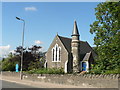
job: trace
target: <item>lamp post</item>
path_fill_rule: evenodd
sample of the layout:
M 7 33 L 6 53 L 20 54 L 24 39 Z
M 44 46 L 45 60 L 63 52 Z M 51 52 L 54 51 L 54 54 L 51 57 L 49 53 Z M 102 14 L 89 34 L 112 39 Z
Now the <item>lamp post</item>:
M 22 39 L 22 44 L 21 57 L 21 63 L 20 76 L 21 81 L 22 79 L 22 73 L 23 61 L 23 53 L 24 41 L 24 37 L 25 25 L 25 21 L 22 19 L 18 17 L 15 18 L 18 20 L 24 21 L 23 22 L 23 26 Z

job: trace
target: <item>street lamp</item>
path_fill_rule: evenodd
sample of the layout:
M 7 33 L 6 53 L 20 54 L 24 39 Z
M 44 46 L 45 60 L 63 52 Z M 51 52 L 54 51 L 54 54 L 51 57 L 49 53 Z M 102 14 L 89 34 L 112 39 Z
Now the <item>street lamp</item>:
M 22 72 L 23 60 L 23 53 L 24 41 L 24 37 L 25 25 L 25 21 L 22 19 L 18 17 L 15 18 L 18 20 L 24 21 L 23 22 L 23 26 L 22 39 L 22 44 L 21 57 L 21 63 L 20 76 L 21 81 L 22 79 Z

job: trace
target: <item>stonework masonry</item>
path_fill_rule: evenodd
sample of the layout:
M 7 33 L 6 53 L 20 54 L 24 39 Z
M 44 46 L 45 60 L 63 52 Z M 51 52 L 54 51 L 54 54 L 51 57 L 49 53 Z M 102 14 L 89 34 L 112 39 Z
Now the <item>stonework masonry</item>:
M 79 35 L 80 37 L 79 32 L 77 27 L 76 20 L 74 23 L 74 27 L 72 35 L 71 49 L 71 51 L 73 59 L 73 73 L 80 72 L 79 66 L 80 68 L 79 64 L 80 66 L 80 46 Z
M 23 75 L 24 79 L 29 80 L 36 81 L 45 82 L 54 83 L 68 85 L 73 85 L 77 86 L 82 85 L 84 86 L 85 85 L 94 87 L 99 88 L 118 88 L 119 85 L 120 87 L 120 76 L 119 74 L 115 74 L 103 75 L 104 74 L 99 75 L 87 74 L 82 75 L 78 74 L 75 75 L 71 74 L 57 75 L 59 74 L 25 74 Z M 13 77 L 19 77 L 19 73 L 13 72 L 2 72 L 3 77 L 4 76 Z

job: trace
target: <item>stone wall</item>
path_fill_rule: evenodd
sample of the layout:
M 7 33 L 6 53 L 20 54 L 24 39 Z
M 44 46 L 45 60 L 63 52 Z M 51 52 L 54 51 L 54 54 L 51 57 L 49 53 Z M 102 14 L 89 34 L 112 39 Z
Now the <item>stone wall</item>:
M 82 75 L 78 74 L 77 75 L 67 74 L 62 75 L 52 74 L 41 74 L 43 75 L 39 74 L 25 74 L 23 75 L 24 79 L 29 80 L 35 81 L 46 82 L 55 83 L 67 85 L 74 85 L 78 86 L 80 85 L 84 85 L 100 88 L 118 88 L 118 86 L 120 86 L 119 80 L 120 82 L 119 74 L 101 75 L 103 74 L 99 75 L 87 74 Z M 2 75 L 4 76 L 19 77 L 19 73 L 11 72 L 3 72 Z

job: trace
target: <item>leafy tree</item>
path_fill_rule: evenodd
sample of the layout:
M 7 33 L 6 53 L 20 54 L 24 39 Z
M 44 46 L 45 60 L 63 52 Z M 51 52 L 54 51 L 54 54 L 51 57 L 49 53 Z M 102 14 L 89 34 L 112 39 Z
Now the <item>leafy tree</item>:
M 27 50 L 27 48 L 24 48 L 23 51 L 23 69 L 24 71 L 28 70 L 35 69 L 43 68 L 45 60 L 44 57 L 45 54 L 39 51 L 41 50 L 38 49 L 41 49 L 41 46 L 37 46 L 35 45 L 33 46 Z M 16 54 L 14 55 L 13 56 L 11 52 L 8 56 L 8 57 L 2 60 L 2 70 L 5 71 L 15 71 L 15 65 L 18 64 L 19 64 L 19 71 L 21 67 L 21 53 L 22 47 L 20 46 L 18 47 L 17 47 L 15 51 L 16 51 Z
M 30 48 L 28 48 L 29 51 L 30 49 L 32 53 L 35 54 L 43 47 L 40 46 L 34 45 Z
M 19 46 L 15 48 L 17 49 L 15 50 L 16 54 L 21 55 L 22 51 L 23 48 L 23 52 L 27 49 L 22 47 L 23 46 Z
M 99 3 L 95 9 L 96 21 L 94 21 L 92 25 L 89 26 L 91 26 L 90 30 L 91 34 L 95 34 L 94 41 L 95 46 L 96 44 L 96 50 L 98 54 L 98 59 L 96 61 L 96 65 L 94 67 L 95 70 L 100 73 L 104 73 L 109 70 L 119 70 L 120 66 L 120 2 L 105 2 L 103 3 Z
M 5 71 L 15 71 L 15 66 L 17 63 L 18 65 L 20 61 L 20 57 L 16 56 L 14 56 L 10 53 L 6 59 L 5 57 L 2 61 L 2 70 Z
M 45 60 L 44 55 L 41 55 L 44 53 L 40 52 L 40 49 L 43 47 L 34 45 L 30 48 L 27 49 L 30 50 L 30 51 L 35 59 L 29 63 L 29 68 L 30 70 L 34 68 L 35 69 L 43 68 L 44 66 Z

